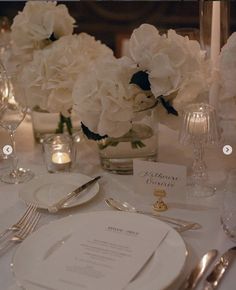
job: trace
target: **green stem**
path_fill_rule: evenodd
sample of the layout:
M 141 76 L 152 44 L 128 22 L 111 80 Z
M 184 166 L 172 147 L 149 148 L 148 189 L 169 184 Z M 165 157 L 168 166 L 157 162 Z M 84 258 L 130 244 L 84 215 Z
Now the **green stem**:
M 67 130 L 70 135 L 72 135 L 73 131 L 73 126 L 72 125 L 71 118 L 69 117 L 65 117 L 65 121 L 67 128 Z
M 62 134 L 64 131 L 64 125 L 66 125 L 67 130 L 70 135 L 72 135 L 73 131 L 73 128 L 72 124 L 71 119 L 72 118 L 68 117 L 63 116 L 60 112 L 60 118 L 58 124 L 58 128 L 56 129 L 56 133 L 58 133 Z

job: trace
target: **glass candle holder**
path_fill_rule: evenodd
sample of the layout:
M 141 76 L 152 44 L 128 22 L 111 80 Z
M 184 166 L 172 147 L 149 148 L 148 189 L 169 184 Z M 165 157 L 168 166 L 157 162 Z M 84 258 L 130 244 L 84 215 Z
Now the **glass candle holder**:
M 189 190 L 189 195 L 199 197 L 206 197 L 211 195 L 215 193 L 215 188 L 208 185 L 208 176 L 207 169 L 206 165 L 204 161 L 204 147 L 208 144 L 217 144 L 220 139 L 220 131 L 218 125 L 216 113 L 214 108 L 207 104 L 202 103 L 198 104 L 194 104 L 187 106 L 185 110 L 181 129 L 179 139 L 182 144 L 193 144 L 193 150 L 194 160 L 192 165 L 191 172 L 188 184 L 192 187 Z
M 72 169 L 76 159 L 76 151 L 75 146 L 73 140 L 70 136 L 61 134 L 55 134 L 57 135 L 52 135 L 45 139 L 43 143 L 43 145 L 45 161 L 48 172 L 52 173 L 61 172 L 66 172 L 71 170 Z
M 220 48 L 225 44 L 229 36 L 230 28 L 230 1 L 215 1 L 201 0 L 199 1 L 200 35 L 200 40 L 201 48 L 207 52 L 207 56 L 210 56 L 211 45 L 215 45 L 210 42 L 214 39 L 213 33 L 217 33 L 216 37 L 219 37 L 219 42 Z M 218 25 L 218 31 L 213 28 Z M 218 9 L 219 11 L 219 15 L 215 14 Z M 219 22 L 218 24 L 215 22 Z

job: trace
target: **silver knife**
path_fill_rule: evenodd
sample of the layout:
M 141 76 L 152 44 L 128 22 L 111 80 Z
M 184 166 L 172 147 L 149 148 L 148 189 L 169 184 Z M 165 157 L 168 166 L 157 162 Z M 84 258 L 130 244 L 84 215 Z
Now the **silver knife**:
M 87 182 L 73 191 L 69 193 L 64 197 L 60 200 L 51 206 L 48 207 L 48 211 L 52 213 L 54 213 L 56 212 L 63 207 L 64 204 L 73 197 L 78 196 L 82 191 L 95 182 L 102 177 L 100 176 L 98 176 L 93 179 Z
M 218 251 L 215 249 L 213 249 L 204 254 L 198 263 L 193 269 L 190 274 L 183 283 L 179 289 L 180 290 L 192 290 L 196 288 L 202 277 L 218 254 Z
M 217 288 L 223 276 L 230 265 L 236 257 L 236 247 L 233 247 L 228 250 L 221 256 L 219 261 L 217 262 L 212 271 L 206 278 L 203 290 L 212 290 Z

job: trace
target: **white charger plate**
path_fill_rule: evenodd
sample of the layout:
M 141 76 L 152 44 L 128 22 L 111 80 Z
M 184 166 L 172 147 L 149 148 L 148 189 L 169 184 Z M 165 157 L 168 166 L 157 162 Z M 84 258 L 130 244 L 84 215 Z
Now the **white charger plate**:
M 111 220 L 115 218 L 120 219 L 122 217 L 127 219 L 127 225 L 132 217 L 136 219 L 138 224 L 139 219 L 146 219 L 147 224 L 151 222 L 155 223 L 157 231 L 164 228 L 169 231 L 165 239 L 160 245 L 157 250 L 139 274 L 124 290 L 162 290 L 171 285 L 180 274 L 184 266 L 187 256 L 187 252 L 185 244 L 182 238 L 175 230 L 165 223 L 153 218 L 135 213 L 131 213 L 108 211 L 100 211 L 98 212 L 82 213 L 66 217 L 48 224 L 42 227 L 26 239 L 18 248 L 13 258 L 12 265 L 12 269 L 16 279 L 24 289 L 31 290 L 39 290 L 46 289 L 33 283 L 27 282 L 30 277 L 31 271 L 40 265 L 44 259 L 58 249 L 61 245 L 65 246 L 66 240 L 74 234 L 78 240 L 79 245 L 79 229 L 85 227 L 91 232 L 98 222 L 104 220 Z M 53 270 L 47 275 L 53 275 Z M 63 252 L 60 259 L 63 261 Z M 72 251 L 76 251 L 76 249 L 69 249 Z
M 48 174 L 37 176 L 22 187 L 19 192 L 19 197 L 27 203 L 31 203 L 35 204 L 42 209 L 46 209 L 53 204 L 58 201 L 68 193 L 74 190 L 83 184 L 91 180 L 91 177 L 82 174 L 76 173 L 61 173 L 57 174 Z M 73 198 L 67 203 L 64 204 L 63 208 L 69 208 L 83 204 L 87 202 L 93 198 L 97 194 L 99 190 L 99 186 L 98 182 L 96 182 L 80 193 L 78 197 Z

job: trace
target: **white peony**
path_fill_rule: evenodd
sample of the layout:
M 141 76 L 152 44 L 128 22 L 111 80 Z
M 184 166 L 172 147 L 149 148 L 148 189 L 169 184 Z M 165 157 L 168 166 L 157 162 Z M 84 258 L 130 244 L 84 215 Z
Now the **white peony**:
M 202 90 L 205 90 L 208 84 L 206 80 L 206 73 L 202 79 L 202 71 L 206 72 L 205 61 L 205 54 L 201 51 L 199 43 L 197 41 L 189 40 L 189 38 L 178 35 L 174 30 L 169 30 L 167 34 L 160 35 L 158 30 L 153 26 L 148 24 L 144 24 L 133 31 L 129 44 L 129 51 L 132 61 L 136 64 L 138 69 L 148 73 L 152 92 L 157 99 L 160 95 L 167 96 L 172 93 L 178 91 L 176 103 L 181 103 L 189 101 L 190 97 L 192 101 Z M 200 87 L 196 86 L 196 83 L 200 84 L 202 82 Z M 177 100 L 179 97 L 180 98 L 179 102 Z
M 56 2 L 48 1 L 28 1 L 25 5 L 23 11 L 18 13 L 18 14 L 14 19 L 11 29 L 12 30 L 11 35 L 13 41 L 13 45 L 14 53 L 20 56 L 26 60 L 30 60 L 32 54 L 35 49 L 40 49 L 46 46 L 50 42 L 49 39 L 52 35 L 57 39 L 65 35 L 72 35 L 75 21 L 69 14 L 67 9 L 65 5 L 61 4 L 58 6 Z
M 221 82 L 222 86 L 222 91 L 221 96 L 220 94 L 221 99 L 229 99 L 235 97 L 236 97 L 236 57 L 235 59 L 236 51 L 236 32 L 234 32 L 229 38 L 224 46 L 221 51 L 220 56 L 219 65 Z
M 104 58 L 112 54 L 112 51 L 106 46 L 97 41 L 91 36 L 84 33 L 77 35 L 71 35 L 62 37 L 45 48 L 34 52 L 32 61 L 27 63 L 18 77 L 16 81 L 17 87 L 22 93 L 22 97 L 26 98 L 29 107 L 33 108 L 36 106 L 51 112 L 60 112 L 66 116 L 71 108 L 73 103 L 72 96 L 72 90 L 78 75 L 82 75 L 89 70 L 90 64 L 95 63 L 100 58 Z
M 149 100 L 144 92 L 134 84 L 130 84 L 131 77 L 136 71 L 136 67 L 126 58 L 117 59 L 113 57 L 109 57 L 102 60 L 94 66 L 87 74 L 80 74 L 73 91 L 74 106 L 74 110 L 78 112 L 78 115 L 82 122 L 92 131 L 101 135 L 107 135 L 111 137 L 119 137 L 128 132 L 132 125 L 131 122 L 135 116 L 135 108 L 140 108 L 140 105 L 147 104 Z

